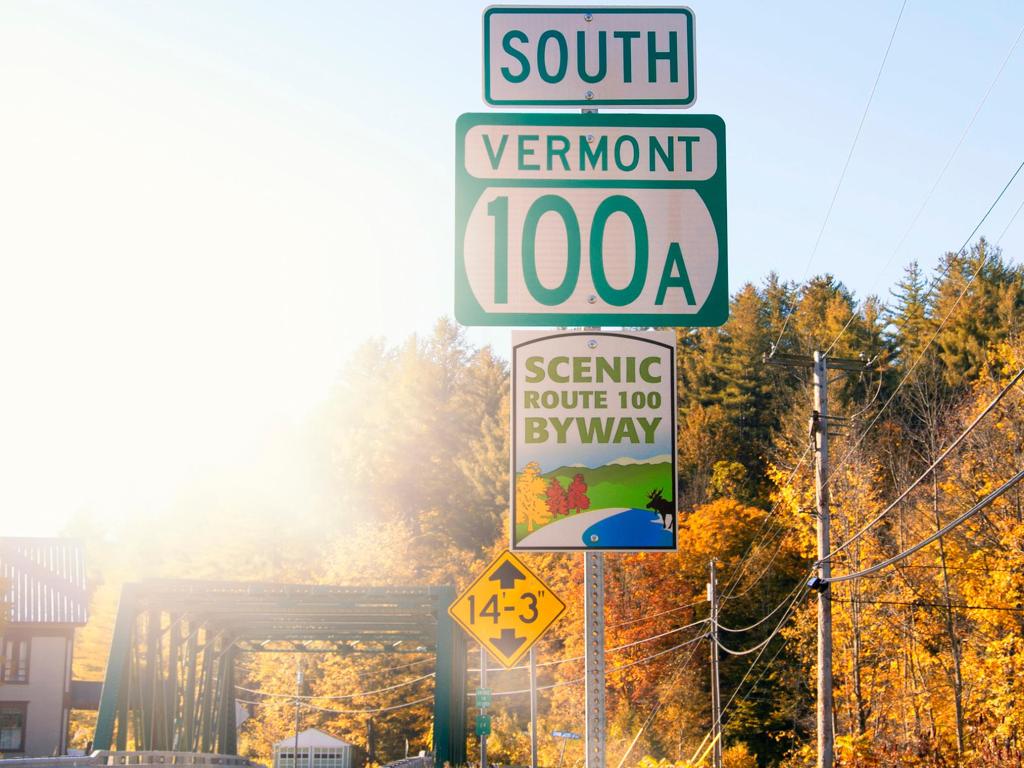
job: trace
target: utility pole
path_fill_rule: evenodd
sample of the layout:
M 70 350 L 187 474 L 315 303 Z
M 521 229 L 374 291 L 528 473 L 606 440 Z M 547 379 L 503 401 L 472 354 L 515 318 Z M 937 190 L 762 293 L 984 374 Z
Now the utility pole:
M 813 355 L 813 377 L 814 407 L 811 422 L 815 451 L 815 485 L 816 489 L 818 577 L 820 585 L 818 589 L 817 716 L 818 768 L 832 768 L 834 761 L 832 646 L 832 611 L 827 579 L 831 576 L 830 561 L 826 559 L 831 551 L 830 538 L 830 517 L 828 479 L 829 468 L 828 445 L 828 367 L 825 355 L 816 350 Z
M 707 585 L 707 592 L 710 605 L 710 647 L 712 726 L 712 762 L 713 768 L 722 768 L 721 702 L 720 698 L 719 675 L 718 620 L 718 608 L 716 560 L 712 558 L 709 565 L 709 581 Z
M 828 371 L 834 369 L 847 371 L 862 372 L 870 368 L 870 361 L 828 357 L 820 351 L 815 351 L 811 357 L 778 353 L 774 352 L 763 359 L 766 364 L 812 369 L 813 406 L 809 432 L 814 442 L 815 468 L 817 552 L 818 564 L 817 573 L 809 585 L 818 591 L 817 618 L 817 708 L 816 717 L 817 739 L 817 768 L 834 768 L 833 680 L 832 667 L 832 612 L 827 580 L 831 575 L 831 566 L 827 558 L 831 550 L 830 538 L 829 475 L 828 437 L 829 433 L 828 398 Z
M 299 740 L 300 718 L 300 704 L 304 679 L 303 670 L 303 657 L 301 653 L 297 656 L 295 711 L 294 726 L 293 764 L 291 768 L 299 768 L 298 761 Z M 307 768 L 312 767 L 307 765 Z

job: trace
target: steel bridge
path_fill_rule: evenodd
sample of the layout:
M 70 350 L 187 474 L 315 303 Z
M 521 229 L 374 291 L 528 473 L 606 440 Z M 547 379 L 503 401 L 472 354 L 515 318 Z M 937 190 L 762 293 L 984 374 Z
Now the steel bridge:
M 448 615 L 447 608 L 456 596 L 452 586 L 353 587 L 186 580 L 150 580 L 123 585 L 106 674 L 102 690 L 93 746 L 95 750 L 127 750 L 130 739 L 136 750 L 166 750 L 237 754 L 235 711 L 235 662 L 240 653 L 280 652 L 393 654 L 434 652 L 436 661 L 433 731 L 436 764 L 466 762 L 466 639 Z

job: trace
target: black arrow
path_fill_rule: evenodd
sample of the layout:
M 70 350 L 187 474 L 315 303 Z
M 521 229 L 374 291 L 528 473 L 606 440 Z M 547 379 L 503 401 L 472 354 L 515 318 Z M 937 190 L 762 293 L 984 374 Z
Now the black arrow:
M 525 638 L 517 637 L 514 629 L 505 628 L 501 630 L 501 638 L 490 638 L 492 644 L 507 658 L 511 658 L 519 647 L 527 640 Z
M 509 561 L 505 560 L 501 565 L 488 579 L 499 581 L 501 590 L 508 590 L 514 588 L 516 579 L 526 579 L 525 575 Z

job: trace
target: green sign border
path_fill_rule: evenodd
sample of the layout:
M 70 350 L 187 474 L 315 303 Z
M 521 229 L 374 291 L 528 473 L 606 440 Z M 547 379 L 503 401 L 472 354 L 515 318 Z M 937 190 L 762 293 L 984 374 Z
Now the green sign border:
M 724 121 L 717 115 L 678 114 L 519 114 L 465 113 L 456 121 L 455 238 L 455 316 L 461 324 L 471 326 L 605 326 L 701 327 L 722 325 L 728 317 L 726 154 Z M 694 189 L 708 208 L 718 236 L 719 263 L 714 283 L 705 303 L 697 313 L 583 313 L 487 312 L 472 293 L 465 267 L 464 240 L 470 215 L 479 198 L 492 186 L 515 187 L 563 187 L 622 189 L 639 188 Z M 554 179 L 479 179 L 470 175 L 465 168 L 465 138 L 470 129 L 480 126 L 563 126 L 585 128 L 615 127 L 705 129 L 714 133 L 717 144 L 717 169 L 713 178 L 703 181 L 562 180 Z
M 654 106 L 688 108 L 695 102 L 696 96 L 695 88 L 694 15 L 689 7 L 645 7 L 639 8 L 617 7 L 570 7 L 564 6 L 544 7 L 491 6 L 483 12 L 483 99 L 490 106 L 557 106 L 590 108 L 618 106 L 650 107 Z M 491 16 L 497 14 L 519 15 L 538 14 L 563 14 L 580 14 L 584 13 L 601 14 L 680 14 L 686 17 L 686 25 L 688 60 L 688 97 L 680 99 L 581 99 L 575 100 L 547 99 L 498 100 L 491 97 L 490 62 L 491 58 L 489 29 Z

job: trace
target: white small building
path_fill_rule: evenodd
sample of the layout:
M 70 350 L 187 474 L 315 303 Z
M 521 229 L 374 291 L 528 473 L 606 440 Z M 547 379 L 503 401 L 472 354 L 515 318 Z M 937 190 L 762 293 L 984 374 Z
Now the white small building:
M 273 750 L 273 768 L 353 768 L 353 749 L 352 745 L 314 728 L 310 728 L 298 734 L 298 750 L 295 749 L 296 741 L 295 737 L 291 736 L 275 744 Z

